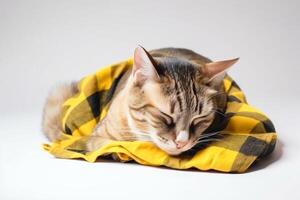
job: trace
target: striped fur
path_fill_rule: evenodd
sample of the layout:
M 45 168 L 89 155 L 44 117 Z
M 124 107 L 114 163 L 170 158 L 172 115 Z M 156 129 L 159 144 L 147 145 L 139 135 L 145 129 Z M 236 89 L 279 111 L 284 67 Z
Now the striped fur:
M 216 82 L 209 82 L 209 78 L 204 75 L 202 69 L 205 64 L 212 61 L 190 50 L 184 49 L 166 48 L 147 52 L 150 60 L 154 65 L 156 72 L 159 76 L 159 80 L 154 81 L 149 80 L 142 84 L 135 84 L 134 72 L 128 73 L 118 86 L 119 91 L 113 99 L 106 117 L 98 124 L 87 144 L 87 149 L 90 151 L 97 149 L 108 140 L 123 140 L 127 141 L 142 140 L 151 141 L 169 154 L 176 155 L 188 150 L 194 146 L 203 132 L 207 129 L 214 119 L 216 110 L 223 110 L 226 103 L 226 96 L 223 89 L 222 79 L 216 79 Z M 186 145 L 179 149 L 175 141 L 178 139 L 186 138 L 188 140 Z

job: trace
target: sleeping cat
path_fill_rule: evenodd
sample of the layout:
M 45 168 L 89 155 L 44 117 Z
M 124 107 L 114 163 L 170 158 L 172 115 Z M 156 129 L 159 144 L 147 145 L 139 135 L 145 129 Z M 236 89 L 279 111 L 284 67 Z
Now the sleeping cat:
M 225 70 L 232 66 L 238 59 L 227 60 L 215 62 L 192 51 L 187 49 L 173 48 L 166 48 L 154 50 L 147 52 L 144 48 L 139 46 L 135 49 L 133 59 L 133 67 L 123 76 L 118 84 L 107 114 L 105 118 L 98 123 L 87 142 L 87 150 L 92 151 L 97 149 L 104 145 L 111 140 L 126 141 L 151 141 L 159 148 L 171 155 L 178 155 L 190 149 L 202 139 L 209 137 L 209 134 L 205 135 L 202 133 L 212 124 L 217 112 L 224 111 L 226 104 L 226 94 L 223 87 L 223 79 L 226 74 Z M 62 105 L 65 100 L 77 93 L 76 83 L 62 85 L 52 92 L 48 98 L 45 105 L 42 125 L 44 134 L 52 141 L 59 140 L 62 128 L 60 121 L 62 110 Z

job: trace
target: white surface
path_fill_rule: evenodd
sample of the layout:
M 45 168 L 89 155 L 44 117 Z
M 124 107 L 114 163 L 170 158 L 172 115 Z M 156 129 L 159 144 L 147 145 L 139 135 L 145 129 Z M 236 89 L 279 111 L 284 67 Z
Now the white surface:
M 298 1 L 181 1 L 160 2 L 124 1 L 55 1 L 0 1 L 0 128 L 0 200 L 21 199 L 86 199 L 90 198 L 107 199 L 240 199 L 299 199 L 300 161 L 299 150 L 300 142 L 299 127 L 299 87 L 300 18 Z M 277 129 L 280 141 L 274 154 L 245 174 L 228 174 L 212 172 L 182 171 L 128 164 L 101 162 L 91 164 L 83 161 L 56 159 L 41 150 L 40 145 L 46 141 L 40 133 L 41 109 L 48 90 L 54 84 L 61 81 L 76 79 L 93 72 L 101 66 L 124 59 L 131 55 L 136 44 L 141 44 L 149 49 L 167 46 L 187 47 L 213 59 L 224 59 L 240 56 L 241 60 L 230 73 L 247 94 L 250 103 L 260 108 L 272 119 Z

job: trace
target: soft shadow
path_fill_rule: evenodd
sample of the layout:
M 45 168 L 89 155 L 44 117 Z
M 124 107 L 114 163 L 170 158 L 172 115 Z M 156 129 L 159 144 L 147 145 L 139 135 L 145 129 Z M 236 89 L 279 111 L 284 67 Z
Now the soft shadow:
M 266 168 L 267 167 L 271 164 L 277 161 L 282 157 L 283 153 L 283 149 L 284 145 L 282 141 L 278 140 L 277 142 L 274 150 L 269 156 L 262 158 L 252 165 L 246 173 L 248 172 L 249 173 Z

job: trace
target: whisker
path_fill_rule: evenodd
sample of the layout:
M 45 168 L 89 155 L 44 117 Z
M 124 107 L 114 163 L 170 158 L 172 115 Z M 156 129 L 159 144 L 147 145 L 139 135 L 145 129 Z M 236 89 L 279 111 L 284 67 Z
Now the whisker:
M 205 138 L 217 135 L 221 133 L 221 131 L 217 131 L 217 132 L 206 133 L 202 135 L 198 138 L 198 140 L 204 138 Z
M 213 138 L 209 138 L 211 139 L 206 139 L 198 141 L 195 143 L 194 142 L 194 147 L 197 145 L 201 144 L 205 144 L 209 142 L 221 142 L 228 146 L 230 146 L 230 143 L 227 142 L 221 139 Z
M 204 143 L 214 141 L 221 141 L 221 139 L 213 138 L 209 138 L 207 139 L 199 140 L 195 143 L 199 144 L 200 143 Z

